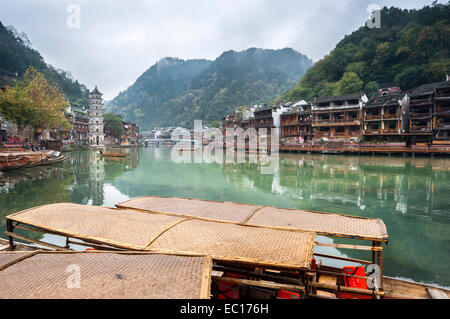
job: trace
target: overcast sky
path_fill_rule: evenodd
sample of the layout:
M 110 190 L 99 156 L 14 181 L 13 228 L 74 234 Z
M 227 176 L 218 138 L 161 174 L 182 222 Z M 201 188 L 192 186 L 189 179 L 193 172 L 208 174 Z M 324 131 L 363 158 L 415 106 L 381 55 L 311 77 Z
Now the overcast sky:
M 160 59 L 168 56 L 186 59 L 198 58 L 215 59 L 224 51 L 232 49 L 238 51 L 253 47 L 276 49 L 290 47 L 312 58 L 315 62 L 331 51 L 340 39 L 363 25 L 368 17 L 367 6 L 373 4 L 411 8 L 421 8 L 433 1 L 409 0 L 392 1 L 370 0 L 311 0 L 160 0 L 19 0 L 10 1 L 2 0 L 0 5 L 0 21 L 5 25 L 12 25 L 19 31 L 27 34 L 33 45 L 43 56 L 47 63 L 71 72 L 73 76 L 90 89 L 97 85 L 107 101 L 132 84 L 148 68 Z M 77 5 L 80 9 L 80 23 L 77 29 L 76 12 L 71 4 Z

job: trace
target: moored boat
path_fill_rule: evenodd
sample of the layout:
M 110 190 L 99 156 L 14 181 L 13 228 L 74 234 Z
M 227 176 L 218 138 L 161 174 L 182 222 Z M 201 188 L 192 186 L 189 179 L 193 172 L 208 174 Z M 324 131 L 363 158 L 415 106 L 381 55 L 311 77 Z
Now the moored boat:
M 115 251 L 119 250 L 208 256 L 212 257 L 211 296 L 218 299 L 261 298 L 302 299 L 307 298 L 339 298 L 344 299 L 377 298 L 449 298 L 449 289 L 383 276 L 382 246 L 389 238 L 383 222 L 377 219 L 346 215 L 287 209 L 255 205 L 181 198 L 169 198 L 146 196 L 119 203 L 117 209 L 64 203 L 46 205 L 30 209 L 7 216 L 7 234 L 12 242 L 14 238 L 48 246 L 53 249 L 66 250 L 75 244 L 100 250 Z M 64 247 L 46 243 L 14 233 L 14 229 L 57 235 L 66 237 L 66 243 Z M 372 258 L 364 260 L 316 252 L 315 248 L 321 246 L 364 251 Z M 319 242 L 315 235 L 349 238 L 358 241 L 358 245 Z M 341 268 L 328 265 L 331 259 L 349 264 Z

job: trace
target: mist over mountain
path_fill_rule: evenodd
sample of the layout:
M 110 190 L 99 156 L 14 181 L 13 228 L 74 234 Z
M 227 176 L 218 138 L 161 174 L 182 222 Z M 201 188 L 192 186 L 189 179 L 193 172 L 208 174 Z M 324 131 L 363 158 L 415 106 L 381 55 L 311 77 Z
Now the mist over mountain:
M 289 48 L 277 50 L 251 48 L 242 52 L 226 51 L 213 61 L 203 60 L 183 60 L 176 58 L 164 58 L 151 67 L 140 76 L 134 84 L 106 104 L 107 110 L 121 115 L 124 119 L 137 122 L 143 129 L 166 126 L 178 126 L 192 127 L 194 119 L 201 119 L 205 122 L 219 120 L 238 106 L 257 103 L 265 103 L 291 89 L 312 65 L 313 61 L 304 55 Z

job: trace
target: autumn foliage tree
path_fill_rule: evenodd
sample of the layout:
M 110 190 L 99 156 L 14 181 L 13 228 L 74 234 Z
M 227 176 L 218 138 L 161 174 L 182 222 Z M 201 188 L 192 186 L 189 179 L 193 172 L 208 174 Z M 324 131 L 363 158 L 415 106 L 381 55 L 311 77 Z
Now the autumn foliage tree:
M 68 130 L 71 126 L 64 113 L 69 105 L 62 91 L 56 86 L 49 83 L 42 74 L 38 72 L 35 68 L 29 67 L 26 71 L 22 80 L 17 81 L 14 87 L 7 87 L 4 92 L 0 91 L 0 114 L 4 120 L 8 121 L 17 125 L 20 134 L 25 127 L 29 127 L 34 130 L 38 128 L 47 129 L 55 129 L 60 128 Z

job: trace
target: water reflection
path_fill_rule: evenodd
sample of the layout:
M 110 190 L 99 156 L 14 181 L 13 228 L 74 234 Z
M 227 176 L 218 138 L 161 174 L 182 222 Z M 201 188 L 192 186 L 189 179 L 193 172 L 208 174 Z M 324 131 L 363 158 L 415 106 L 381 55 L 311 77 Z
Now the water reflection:
M 450 259 L 449 231 L 450 219 L 450 159 L 440 158 L 418 158 L 320 155 L 304 154 L 280 155 L 279 169 L 276 174 L 260 174 L 260 165 L 253 163 L 231 164 L 218 164 L 172 163 L 170 149 L 162 147 L 131 151 L 127 158 L 107 159 L 99 157 L 93 152 L 75 152 L 70 154 L 70 160 L 55 167 L 37 167 L 26 170 L 4 173 L 0 178 L 0 231 L 2 237 L 5 229 L 5 215 L 35 206 L 55 202 L 72 202 L 84 204 L 111 206 L 126 199 L 143 195 L 176 196 L 238 202 L 340 213 L 383 219 L 390 235 L 389 245 L 384 252 L 385 274 L 411 278 L 415 280 L 450 286 L 448 266 Z M 340 249 L 336 252 L 353 258 L 368 259 L 367 253 Z M 333 238 L 334 242 L 348 242 Z
M 450 159 L 369 157 L 328 156 L 318 155 L 286 155 L 280 159 L 280 173 L 269 176 L 259 175 L 257 166 L 253 164 L 225 165 L 224 173 L 236 183 L 250 184 L 268 193 L 278 193 L 281 200 L 277 200 L 273 205 L 286 207 L 348 214 L 382 219 L 386 224 L 390 237 L 389 245 L 384 254 L 386 274 L 397 276 L 408 276 L 417 280 L 450 285 L 449 274 L 447 265 L 450 260 L 450 239 L 449 235 L 450 213 L 450 200 L 448 196 L 450 189 Z M 339 250 L 344 254 L 356 258 L 367 259 L 367 253 Z M 334 242 L 349 242 L 335 239 Z
M 85 152 L 71 152 L 68 160 L 63 163 L 52 166 L 43 166 L 4 172 L 0 176 L 0 236 L 5 237 L 4 233 L 6 229 L 4 217 L 8 215 L 28 208 L 51 203 L 62 202 L 72 202 L 81 204 L 104 205 L 113 206 L 117 202 L 109 196 L 114 193 L 114 187 L 108 183 L 130 169 L 136 168 L 138 164 L 138 152 L 133 152 L 126 158 L 119 161 L 111 161 L 101 158 L 94 152 L 87 151 Z M 41 235 L 36 234 L 35 239 L 39 239 Z M 121 195 L 116 198 L 127 198 Z

